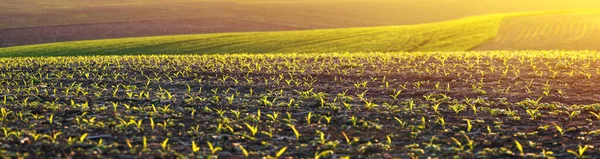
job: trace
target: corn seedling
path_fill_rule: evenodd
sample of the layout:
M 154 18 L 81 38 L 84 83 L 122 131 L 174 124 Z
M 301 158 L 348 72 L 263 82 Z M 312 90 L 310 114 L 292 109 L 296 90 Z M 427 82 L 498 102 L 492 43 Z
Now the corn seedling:
M 192 146 L 191 144 L 192 148 L 192 152 L 196 153 L 197 152 L 200 150 L 200 146 L 199 148 L 198 146 L 193 140 L 192 142 Z
M 301 135 L 297 130 L 294 125 L 288 124 L 288 127 L 290 127 L 294 133 L 296 138 L 296 140 L 300 140 L 299 139 Z
M 569 153 L 574 155 L 578 158 L 584 158 L 585 156 L 584 157 L 585 152 L 589 147 L 588 145 L 584 145 L 583 147 L 580 145 L 578 145 L 578 151 L 568 150 L 566 151 Z
M 207 144 L 211 153 L 214 155 L 218 152 L 222 150 L 222 148 L 220 147 L 214 147 L 212 143 L 211 142 L 207 142 Z

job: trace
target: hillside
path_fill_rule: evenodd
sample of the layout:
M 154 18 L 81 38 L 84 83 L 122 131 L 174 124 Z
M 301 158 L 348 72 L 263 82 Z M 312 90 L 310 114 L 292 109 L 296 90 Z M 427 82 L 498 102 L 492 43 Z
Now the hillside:
M 284 52 L 297 53 L 320 52 L 353 52 L 446 51 L 491 50 L 598 50 L 600 47 L 594 43 L 600 41 L 599 19 L 600 12 L 594 11 L 564 11 L 562 12 L 537 12 L 478 16 L 443 22 L 414 25 L 313 30 L 301 31 L 257 32 L 201 34 L 112 39 L 66 42 L 0 48 L 0 56 L 60 56 L 83 55 L 112 55 L 135 54 L 201 54 L 224 53 L 279 53 Z
M 600 24 L 600 12 L 577 12 L 579 13 L 557 14 L 548 14 L 509 18 L 502 22 L 497 36 L 493 39 L 474 49 L 475 50 L 600 50 Z
M 418 24 L 450 20 L 468 16 L 497 13 L 549 10 L 589 9 L 599 8 L 600 2 L 593 0 L 573 0 L 566 3 L 560 0 L 536 0 L 522 1 L 516 0 L 494 1 L 464 0 L 422 0 L 418 1 L 410 0 L 172 0 L 166 1 L 144 0 L 108 0 L 98 1 L 48 0 L 43 1 L 33 0 L 1 0 L 0 5 L 0 28 L 12 28 L 35 27 L 58 25 L 91 24 L 119 22 L 163 20 L 185 19 L 183 20 L 210 18 L 235 18 L 295 25 L 327 27 L 351 27 L 393 25 Z
M 416 25 L 338 29 L 333 29 L 301 31 L 263 32 L 206 34 L 150 37 L 113 39 L 54 43 L 0 48 L 0 56 L 57 56 L 80 55 L 111 55 L 134 54 L 164 54 L 227 53 L 269 53 L 292 52 L 300 53 L 315 52 L 380 52 L 403 51 L 454 51 L 469 50 L 494 37 L 502 20 L 509 14 L 479 16 L 444 22 Z
M 49 0 L 45 1 L 33 0 L 0 0 L 0 47 L 68 41 L 131 37 L 209 33 L 298 30 L 405 25 L 419 24 L 451 20 L 471 16 L 500 13 L 547 10 L 582 9 L 598 8 L 600 2 L 593 0 L 573 0 L 568 3 L 558 0 L 533 0 L 525 1 L 515 0 L 493 1 L 467 0 L 421 0 L 417 1 L 411 0 L 171 0 L 167 1 L 145 0 L 105 0 L 101 1 Z

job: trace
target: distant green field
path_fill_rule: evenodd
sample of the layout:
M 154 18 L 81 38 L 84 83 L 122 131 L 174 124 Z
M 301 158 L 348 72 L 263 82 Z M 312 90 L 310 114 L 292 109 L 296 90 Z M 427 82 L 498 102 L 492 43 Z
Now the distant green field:
M 458 51 L 469 50 L 494 37 L 503 18 L 517 14 L 500 14 L 496 15 L 479 16 L 443 22 L 417 25 L 376 27 L 301 31 L 238 33 L 204 34 L 132 38 L 112 39 L 56 43 L 0 48 L 0 56 L 61 56 L 84 55 L 112 55 L 135 54 L 193 54 L 200 53 L 204 54 L 217 53 L 266 53 L 289 52 L 297 53 L 316 52 L 381 52 L 404 51 Z
M 367 52 L 405 52 L 438 51 L 503 50 L 597 50 L 598 36 L 600 32 L 597 28 L 600 12 L 594 10 L 582 11 L 584 10 L 572 11 L 534 12 L 498 14 L 471 17 L 443 22 L 414 25 L 371 27 L 293 31 L 262 32 L 226 33 L 163 36 L 80 41 L 40 44 L 0 48 L 0 57 L 43 56 L 75 56 L 98 55 L 129 55 L 152 54 L 204 54 L 227 53 L 280 53 Z

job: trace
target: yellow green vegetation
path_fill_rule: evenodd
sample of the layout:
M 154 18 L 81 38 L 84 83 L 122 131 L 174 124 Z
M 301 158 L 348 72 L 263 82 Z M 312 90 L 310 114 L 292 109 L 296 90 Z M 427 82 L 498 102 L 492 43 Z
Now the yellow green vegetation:
M 408 52 L 431 51 L 503 50 L 594 50 L 599 49 L 595 43 L 600 41 L 600 30 L 596 27 L 599 23 L 600 11 L 555 11 L 551 12 L 540 12 L 501 14 L 478 16 L 443 22 L 414 25 L 373 27 L 295 31 L 263 32 L 231 33 L 201 34 L 112 39 L 66 42 L 0 48 L 0 56 L 6 57 L 15 56 L 65 56 L 88 55 L 128 55 L 151 54 L 202 54 L 225 53 L 283 53 L 348 52 L 393 52 L 404 51 Z
M 594 11 L 589 11 L 585 12 L 578 12 L 558 14 L 543 14 L 510 18 L 505 19 L 501 24 L 500 30 L 495 38 L 474 49 L 477 50 L 564 50 L 600 50 L 600 27 L 600 12 Z
M 499 14 L 473 17 L 444 22 L 416 25 L 377 27 L 301 31 L 266 32 L 238 33 L 204 34 L 113 39 L 102 40 L 67 42 L 0 48 L 0 56 L 57 56 L 80 55 L 112 55 L 135 54 L 194 54 L 227 53 L 279 53 L 283 52 L 294 53 L 325 52 L 382 52 L 405 51 L 462 51 L 471 49 L 487 41 L 496 35 L 500 23 L 504 18 L 521 14 Z
M 588 157 L 597 156 L 600 143 L 596 142 L 600 135 L 600 84 L 600 56 L 599 52 L 535 51 L 486 52 L 366 53 L 181 55 L 41 57 L 0 58 L 0 141 L 2 145 L 0 156 L 43 158 L 71 157 L 80 158 L 154 157 L 159 158 L 211 158 L 224 156 L 232 158 L 329 158 L 335 155 L 353 158 L 517 158 Z

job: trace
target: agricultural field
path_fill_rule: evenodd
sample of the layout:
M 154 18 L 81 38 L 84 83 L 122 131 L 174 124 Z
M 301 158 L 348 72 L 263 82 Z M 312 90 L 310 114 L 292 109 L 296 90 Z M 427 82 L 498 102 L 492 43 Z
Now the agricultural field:
M 510 50 L 596 50 L 600 47 L 594 44 L 599 41 L 600 33 L 600 10 L 576 10 L 574 11 L 548 11 L 496 14 L 476 16 L 440 22 L 411 25 L 368 27 L 292 31 L 225 33 L 178 35 L 90 40 L 50 43 L 0 48 L 0 57 L 31 56 L 131 55 L 164 54 L 206 54 L 229 53 L 315 53 L 344 52 L 356 53 L 361 52 L 400 52 L 437 51 L 487 51 Z M 36 36 L 28 36 L 35 40 Z
M 0 158 L 262 158 L 266 159 L 287 158 L 339 159 L 386 158 L 599 158 L 600 153 L 600 66 L 600 0 L 513 0 L 491 1 L 469 0 L 161 0 L 0 0 Z
M 525 12 L 545 10 L 566 10 L 593 9 L 600 6 L 600 2 L 593 0 L 571 0 L 568 4 L 561 0 L 515 0 L 493 1 L 467 0 L 353 0 L 167 0 L 104 0 L 100 1 L 86 0 L 0 0 L 0 47 L 68 41 L 170 35 L 233 32 L 300 30 L 384 26 L 410 25 L 445 21 L 472 16 L 512 12 Z
M 15 158 L 82 158 L 103 157 L 126 158 L 144 157 L 235 158 L 251 157 L 282 158 L 292 157 L 301 158 L 506 158 L 528 157 L 533 158 L 567 158 L 599 156 L 600 91 L 597 82 L 600 78 L 599 53 L 590 51 L 482 51 L 478 52 L 439 52 L 260 54 L 92 56 L 74 57 L 28 57 L 0 58 L 0 125 L 3 131 L 0 137 L 0 155 Z
M 522 15 L 520 14 L 498 14 L 473 17 L 444 22 L 405 26 L 393 26 L 318 30 L 300 31 L 230 33 L 145 37 L 66 42 L 20 46 L 0 48 L 0 56 L 6 57 L 25 56 L 47 56 L 102 55 L 145 54 L 195 54 L 200 53 L 204 54 L 219 53 L 279 53 L 284 52 L 293 53 L 332 52 L 382 52 L 405 51 L 461 51 L 473 48 L 493 38 L 498 30 L 501 20 L 507 17 Z
M 555 14 L 541 14 L 530 16 L 525 16 L 508 18 L 501 23 L 500 28 L 497 34 L 492 40 L 488 41 L 477 47 L 473 50 L 580 50 L 584 49 L 593 50 L 599 50 L 600 46 L 596 45 L 600 40 L 600 12 L 573 12 L 575 13 Z

